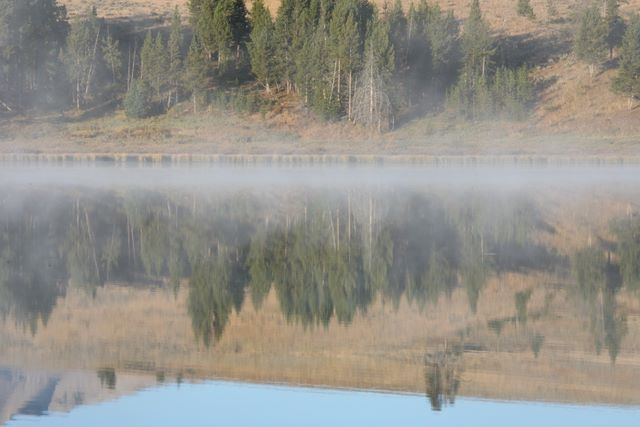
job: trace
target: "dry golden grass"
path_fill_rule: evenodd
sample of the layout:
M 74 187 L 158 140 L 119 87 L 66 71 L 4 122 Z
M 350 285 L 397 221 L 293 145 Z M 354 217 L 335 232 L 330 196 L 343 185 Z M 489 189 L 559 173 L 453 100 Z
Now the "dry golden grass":
M 446 304 L 430 307 L 423 313 L 403 302 L 397 312 L 387 304 L 375 303 L 367 316 L 357 316 L 350 328 L 333 322 L 327 329 L 310 330 L 285 321 L 280 314 L 275 297 L 271 294 L 261 312 L 254 310 L 249 303 L 239 316 L 233 316 L 220 342 L 209 350 L 194 342 L 185 305 L 185 291 L 175 301 L 171 292 L 128 289 L 110 285 L 100 290 L 95 300 L 73 291 L 66 300 L 60 302 L 48 324 L 33 339 L 5 323 L 0 333 L 4 345 L 0 353 L 3 363 L 15 366 L 85 369 L 112 366 L 119 370 L 166 371 L 169 378 L 181 371 L 188 377 L 220 377 L 246 380 L 422 392 L 424 388 L 422 361 L 425 351 L 438 347 L 458 330 L 472 328 L 467 340 L 483 350 L 465 353 L 461 394 L 494 398 L 617 403 L 640 403 L 640 355 L 638 321 L 631 322 L 615 369 L 610 365 L 606 352 L 597 357 L 593 352 L 590 335 L 571 306 L 557 293 L 553 304 L 562 309 L 560 318 L 533 320 L 526 327 L 506 326 L 499 340 L 485 327 L 488 319 L 514 315 L 513 293 L 536 285 L 530 305 L 531 312 L 541 309 L 547 289 L 543 277 L 526 278 L 514 275 L 492 280 L 481 298 L 477 316 L 469 313 L 465 293 L 457 291 Z M 545 342 L 539 358 L 535 359 L 528 347 L 528 330 L 545 335 Z

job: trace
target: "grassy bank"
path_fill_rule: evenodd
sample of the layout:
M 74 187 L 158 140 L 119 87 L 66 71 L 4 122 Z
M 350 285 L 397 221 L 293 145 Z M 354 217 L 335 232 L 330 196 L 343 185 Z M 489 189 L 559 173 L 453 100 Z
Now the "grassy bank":
M 187 104 L 181 104 L 166 115 L 142 120 L 127 119 L 121 111 L 110 112 L 97 118 L 60 114 L 30 118 L 15 117 L 9 120 L 0 120 L 0 155 L 4 161 L 30 161 L 47 162 L 104 160 L 114 162 L 184 163 L 193 162 L 231 162 L 235 163 L 272 162 L 376 162 L 381 161 L 431 163 L 504 162 L 626 162 L 636 163 L 640 157 L 640 147 L 637 136 L 600 133 L 547 133 L 526 123 L 453 123 L 434 117 L 416 120 L 396 131 L 385 134 L 369 133 L 352 125 L 343 123 L 325 123 L 302 111 L 267 117 L 235 113 L 214 108 L 198 114 L 191 113 Z

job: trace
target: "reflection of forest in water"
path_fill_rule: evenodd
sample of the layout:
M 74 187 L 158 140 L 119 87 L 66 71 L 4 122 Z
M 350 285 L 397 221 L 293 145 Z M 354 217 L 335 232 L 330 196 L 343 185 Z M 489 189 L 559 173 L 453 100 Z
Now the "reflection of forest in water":
M 614 363 L 626 331 L 626 319 L 617 312 L 616 295 L 623 287 L 635 292 L 640 286 L 640 220 L 630 216 L 611 222 L 612 241 L 597 239 L 568 257 L 541 243 L 540 235 L 557 233 L 542 208 L 525 196 L 501 194 L 448 194 L 417 192 L 343 192 L 317 191 L 270 198 L 246 194 L 190 195 L 153 192 L 55 191 L 3 191 L 0 208 L 0 313 L 35 333 L 39 322 L 46 324 L 58 297 L 64 297 L 69 286 L 81 288 L 91 295 L 106 282 L 171 286 L 177 291 L 183 282 L 189 287 L 188 308 L 196 340 L 212 346 L 223 334 L 231 312 L 241 310 L 246 296 L 258 307 L 273 289 L 285 319 L 311 326 L 327 326 L 332 318 L 348 325 L 357 313 L 364 313 L 378 296 L 397 307 L 402 297 L 424 310 L 459 287 L 465 290 L 471 314 L 490 276 L 511 272 L 546 272 L 574 283 L 571 295 L 589 318 L 595 351 L 606 349 Z M 447 402 L 456 386 L 442 384 L 450 369 L 439 364 L 459 358 L 445 353 L 425 356 L 427 382 L 446 392 L 431 391 L 430 398 L 435 407 Z M 515 317 L 489 319 L 487 326 L 498 336 L 507 324 L 526 324 L 531 289 L 514 294 Z M 537 356 L 546 338 L 532 331 L 529 343 Z

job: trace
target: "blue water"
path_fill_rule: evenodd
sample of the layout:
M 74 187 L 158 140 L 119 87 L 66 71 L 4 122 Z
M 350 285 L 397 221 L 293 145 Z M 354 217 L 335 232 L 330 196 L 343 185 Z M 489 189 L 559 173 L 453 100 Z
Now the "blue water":
M 485 426 L 489 427 L 564 426 L 640 426 L 640 408 L 626 408 L 610 406 L 584 406 L 518 402 L 502 402 L 462 399 L 440 412 L 432 412 L 425 397 L 420 395 L 399 395 L 357 391 L 345 391 L 221 382 L 211 382 L 202 384 L 167 385 L 147 390 L 106 403 L 78 407 L 69 413 L 52 413 L 46 416 L 19 416 L 8 422 L 7 426 L 75 426 L 79 427 L 124 426 L 316 426 Z

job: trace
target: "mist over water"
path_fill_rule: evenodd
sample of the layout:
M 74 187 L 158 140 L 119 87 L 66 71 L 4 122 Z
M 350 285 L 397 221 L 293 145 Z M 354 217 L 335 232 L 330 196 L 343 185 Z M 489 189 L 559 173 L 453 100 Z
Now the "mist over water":
M 396 165 L 381 166 L 369 165 L 234 166 L 226 165 L 181 167 L 161 166 L 114 166 L 97 164 L 88 165 L 54 166 L 23 166 L 3 165 L 0 169 L 0 182 L 4 185 L 59 185 L 88 187 L 149 188 L 193 188 L 212 190 L 221 190 L 233 188 L 262 188 L 266 187 L 293 188 L 304 186 L 319 188 L 347 188 L 356 186 L 389 187 L 401 186 L 420 187 L 440 186 L 464 190 L 481 186 L 490 190 L 498 190 L 526 188 L 588 188 L 596 186 L 608 186 L 613 189 L 619 186 L 630 186 L 640 184 L 640 167 L 635 165 L 619 166 L 520 166 L 508 165 L 486 166 L 418 166 Z

